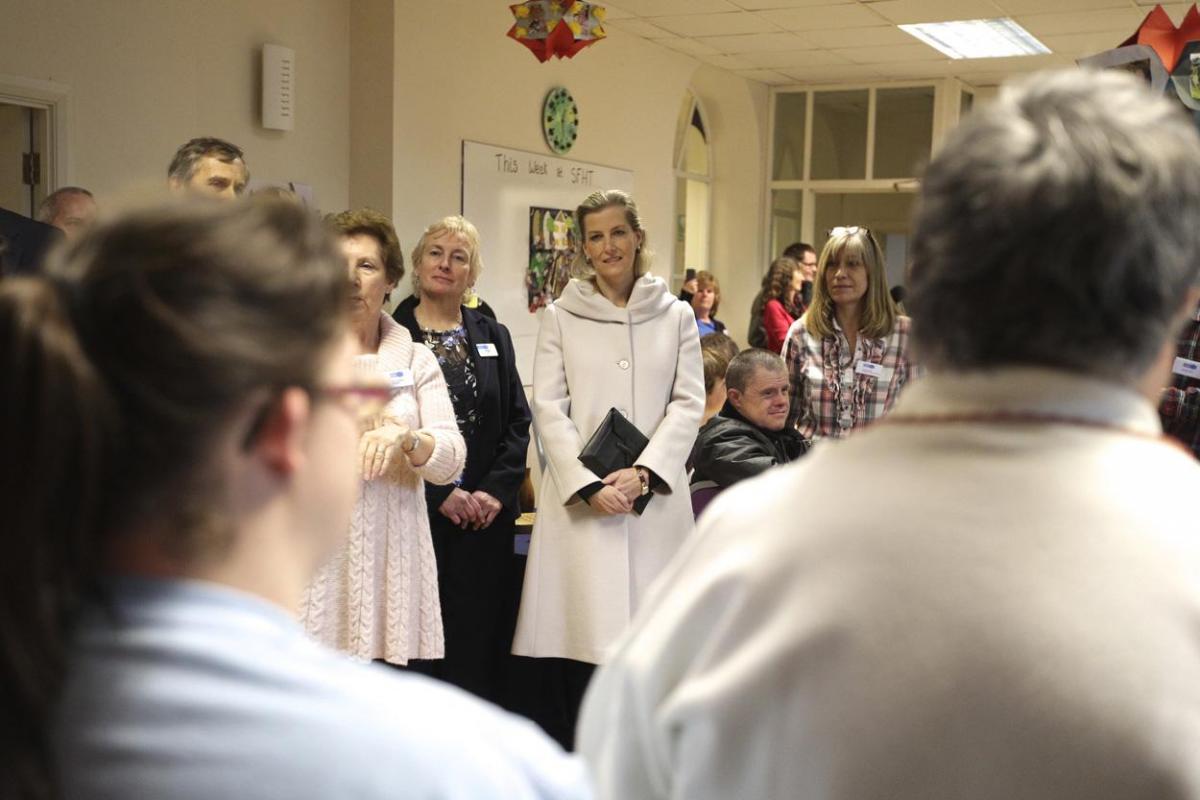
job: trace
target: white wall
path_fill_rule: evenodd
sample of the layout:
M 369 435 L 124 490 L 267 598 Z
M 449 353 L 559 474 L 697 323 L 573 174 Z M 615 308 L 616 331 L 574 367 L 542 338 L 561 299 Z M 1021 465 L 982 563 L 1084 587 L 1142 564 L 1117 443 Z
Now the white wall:
M 100 202 L 109 206 L 152 199 L 164 191 L 166 167 L 177 146 L 196 135 L 216 135 L 244 148 L 253 177 L 311 183 L 322 208 L 343 208 L 349 200 L 349 0 L 41 0 L 0 0 L 0 74 L 54 81 L 71 87 L 71 173 L 68 180 L 96 191 Z M 292 132 L 267 131 L 259 126 L 261 44 L 274 42 L 296 49 L 296 126 Z

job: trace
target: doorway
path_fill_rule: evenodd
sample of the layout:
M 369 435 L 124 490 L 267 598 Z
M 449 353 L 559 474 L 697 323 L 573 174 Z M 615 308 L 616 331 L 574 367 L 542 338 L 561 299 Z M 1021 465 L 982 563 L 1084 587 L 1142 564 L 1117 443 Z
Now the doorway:
M 47 137 L 48 114 L 47 109 L 0 101 L 0 207 L 32 218 L 38 206 L 47 194 Z

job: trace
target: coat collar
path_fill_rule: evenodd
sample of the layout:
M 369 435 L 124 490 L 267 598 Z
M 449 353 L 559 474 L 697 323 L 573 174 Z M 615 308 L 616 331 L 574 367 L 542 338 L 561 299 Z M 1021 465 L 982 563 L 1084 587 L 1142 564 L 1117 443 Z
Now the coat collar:
M 931 373 L 909 385 L 897 400 L 893 415 L 926 415 L 1008 413 L 1029 413 L 1082 419 L 1099 424 L 1122 427 L 1147 435 L 1160 435 L 1161 425 L 1156 410 L 1150 402 L 1128 386 L 1063 371 L 1037 367 L 1005 367 L 987 371 Z
M 663 314 L 678 301 L 670 292 L 665 282 L 660 278 L 645 273 L 635 281 L 628 303 L 625 308 L 619 308 L 601 294 L 588 280 L 572 279 L 554 305 L 577 316 L 598 321 L 635 324 L 647 321 Z

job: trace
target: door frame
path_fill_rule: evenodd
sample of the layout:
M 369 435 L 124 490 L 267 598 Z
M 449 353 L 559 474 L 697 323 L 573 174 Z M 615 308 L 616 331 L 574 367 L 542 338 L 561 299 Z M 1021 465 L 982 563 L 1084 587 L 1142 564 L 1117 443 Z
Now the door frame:
M 47 117 L 46 129 L 42 133 L 43 141 L 39 143 L 41 152 L 50 154 L 43 164 L 46 171 L 45 182 L 48 192 L 72 183 L 72 172 L 70 160 L 69 136 L 71 112 L 71 100 L 70 87 L 56 82 L 28 78 L 0 73 L 0 102 L 45 110 Z

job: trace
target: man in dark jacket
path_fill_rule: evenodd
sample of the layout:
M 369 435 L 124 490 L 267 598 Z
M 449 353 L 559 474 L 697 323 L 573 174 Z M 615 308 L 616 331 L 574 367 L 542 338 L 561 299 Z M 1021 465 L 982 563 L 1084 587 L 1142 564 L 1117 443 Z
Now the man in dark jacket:
M 0 275 L 5 274 L 11 275 L 36 273 L 40 268 L 48 250 L 62 238 L 61 232 L 51 226 L 33 220 L 11 211 L 0 208 L 0 240 L 3 244 L 0 248 Z
M 749 349 L 734 357 L 726 371 L 727 399 L 724 408 L 701 429 L 692 456 L 694 467 L 692 485 L 708 480 L 723 488 L 760 473 L 775 465 L 790 462 L 805 453 L 805 446 L 798 432 L 786 426 L 789 397 L 789 381 L 785 363 L 779 355 L 763 349 Z

